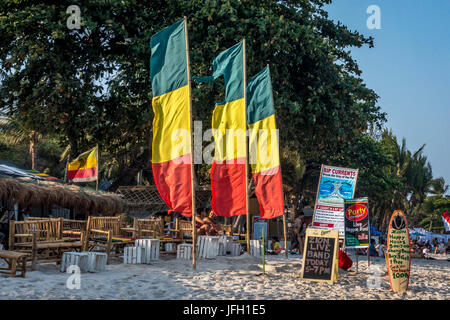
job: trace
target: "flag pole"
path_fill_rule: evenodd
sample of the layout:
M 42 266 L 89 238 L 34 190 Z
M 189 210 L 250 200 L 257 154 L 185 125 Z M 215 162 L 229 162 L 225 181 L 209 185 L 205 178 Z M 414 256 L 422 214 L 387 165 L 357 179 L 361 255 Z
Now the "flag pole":
M 96 161 L 97 159 L 96 164 L 97 168 L 96 168 L 97 173 L 96 186 L 96 191 L 98 191 L 99 179 L 99 156 L 98 143 L 96 146 Z
M 285 256 L 287 260 L 288 258 L 287 235 L 286 217 L 286 213 L 284 210 L 283 219 L 283 229 L 285 248 Z M 272 102 L 274 109 L 274 114 L 276 120 L 275 102 L 274 104 L 273 92 L 270 68 L 269 64 L 267 64 L 267 68 L 269 69 L 270 91 L 271 89 Z M 279 138 L 277 134 L 277 136 L 278 154 L 280 163 L 279 165 L 281 184 L 281 188 L 283 188 L 282 179 L 281 163 L 280 154 L 280 147 Z M 283 211 L 284 209 L 284 197 L 282 197 L 283 201 Z M 282 193 L 283 195 L 283 191 L 282 189 Z
M 250 218 L 249 214 L 248 183 L 248 152 L 247 133 L 245 139 L 245 175 L 246 209 L 246 226 L 247 230 L 246 231 L 247 252 L 250 252 Z M 246 41 L 244 37 L 243 42 L 243 70 L 244 92 L 244 111 L 245 127 L 245 131 L 247 128 L 247 86 L 246 63 Z
M 65 171 L 64 182 L 68 183 L 69 182 L 68 175 L 68 167 L 70 160 L 70 149 L 69 149 L 67 157 L 66 166 Z
M 196 202 L 195 198 L 194 169 L 194 165 L 193 161 L 194 157 L 193 143 L 192 134 L 193 123 L 192 114 L 192 99 L 191 82 L 190 63 L 189 46 L 187 26 L 187 18 L 188 17 L 184 16 L 184 28 L 185 32 L 186 52 L 187 67 L 188 89 L 189 103 L 190 125 L 190 135 L 191 139 L 190 143 L 191 159 L 191 183 L 192 205 L 192 265 L 194 270 L 196 270 L 196 240 L 197 236 L 196 225 Z

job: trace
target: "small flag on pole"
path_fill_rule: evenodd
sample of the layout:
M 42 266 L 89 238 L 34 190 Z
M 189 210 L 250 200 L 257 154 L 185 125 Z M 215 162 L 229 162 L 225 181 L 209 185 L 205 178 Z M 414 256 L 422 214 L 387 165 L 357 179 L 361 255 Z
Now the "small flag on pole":
M 448 211 L 448 210 L 442 214 L 442 218 L 444 225 L 446 231 L 450 231 L 450 215 Z
M 96 181 L 98 178 L 97 147 L 96 147 L 80 155 L 74 160 L 68 164 L 68 168 L 67 172 L 68 180 L 72 182 L 83 182 Z

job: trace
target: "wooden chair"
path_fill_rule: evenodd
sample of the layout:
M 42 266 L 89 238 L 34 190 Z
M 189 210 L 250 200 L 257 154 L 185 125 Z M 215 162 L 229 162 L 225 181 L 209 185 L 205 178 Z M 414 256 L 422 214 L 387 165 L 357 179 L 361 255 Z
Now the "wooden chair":
M 147 236 L 155 238 L 160 238 L 164 236 L 164 224 L 162 218 L 157 218 L 141 219 L 135 218 L 134 220 L 133 227 L 135 230 L 137 238 L 141 238 Z
M 61 261 L 62 253 L 66 251 L 81 249 L 85 232 L 67 231 L 62 230 L 62 218 L 54 218 L 52 219 L 32 219 L 24 221 L 10 221 L 9 240 L 9 250 L 23 252 L 31 254 L 32 266 L 33 270 L 36 263 L 45 262 L 54 262 L 58 263 Z M 80 236 L 80 241 L 65 241 L 63 236 L 68 234 Z
M 89 216 L 86 226 L 86 234 L 84 238 L 83 251 L 90 251 L 97 250 L 106 251 L 109 260 L 111 249 L 115 249 L 115 255 L 118 256 L 123 248 L 127 243 L 131 242 L 131 238 L 126 240 L 126 232 L 124 232 L 122 225 L 122 216 L 110 217 L 95 217 Z
M 191 221 L 183 220 L 182 220 L 178 218 L 176 219 L 175 228 L 175 232 L 177 237 L 184 241 L 188 242 L 192 242 L 192 236 L 193 230 Z

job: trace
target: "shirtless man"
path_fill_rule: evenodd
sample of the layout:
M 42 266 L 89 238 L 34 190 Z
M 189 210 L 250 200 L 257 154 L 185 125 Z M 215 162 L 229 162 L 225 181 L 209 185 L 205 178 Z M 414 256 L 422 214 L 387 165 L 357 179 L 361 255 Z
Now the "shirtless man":
M 206 215 L 206 209 L 203 209 L 200 211 L 200 215 L 196 217 L 197 227 L 197 233 L 200 235 L 217 235 L 222 229 L 222 228 L 221 224 L 216 221 L 216 216 L 212 210 L 210 211 L 208 215 Z

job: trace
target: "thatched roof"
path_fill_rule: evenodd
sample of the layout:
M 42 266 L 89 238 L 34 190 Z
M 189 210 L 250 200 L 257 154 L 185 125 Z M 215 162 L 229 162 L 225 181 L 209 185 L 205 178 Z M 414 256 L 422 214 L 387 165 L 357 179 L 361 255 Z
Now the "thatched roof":
M 25 178 L 4 178 L 0 177 L 0 199 L 3 201 L 11 200 L 13 203 L 17 203 L 23 207 L 37 205 L 57 205 L 61 207 L 68 208 L 72 207 L 92 214 L 99 213 L 106 215 L 112 215 L 123 211 L 125 203 L 121 196 L 115 194 L 97 191 L 87 188 L 48 181 L 37 181 L 33 179 Z
M 116 192 L 124 197 L 127 203 L 128 211 L 131 212 L 143 210 L 154 211 L 165 211 L 169 209 L 158 193 L 156 186 L 120 186 Z M 196 189 L 196 202 L 198 206 L 205 206 L 209 205 L 211 198 L 211 191 L 210 186 L 198 186 Z

